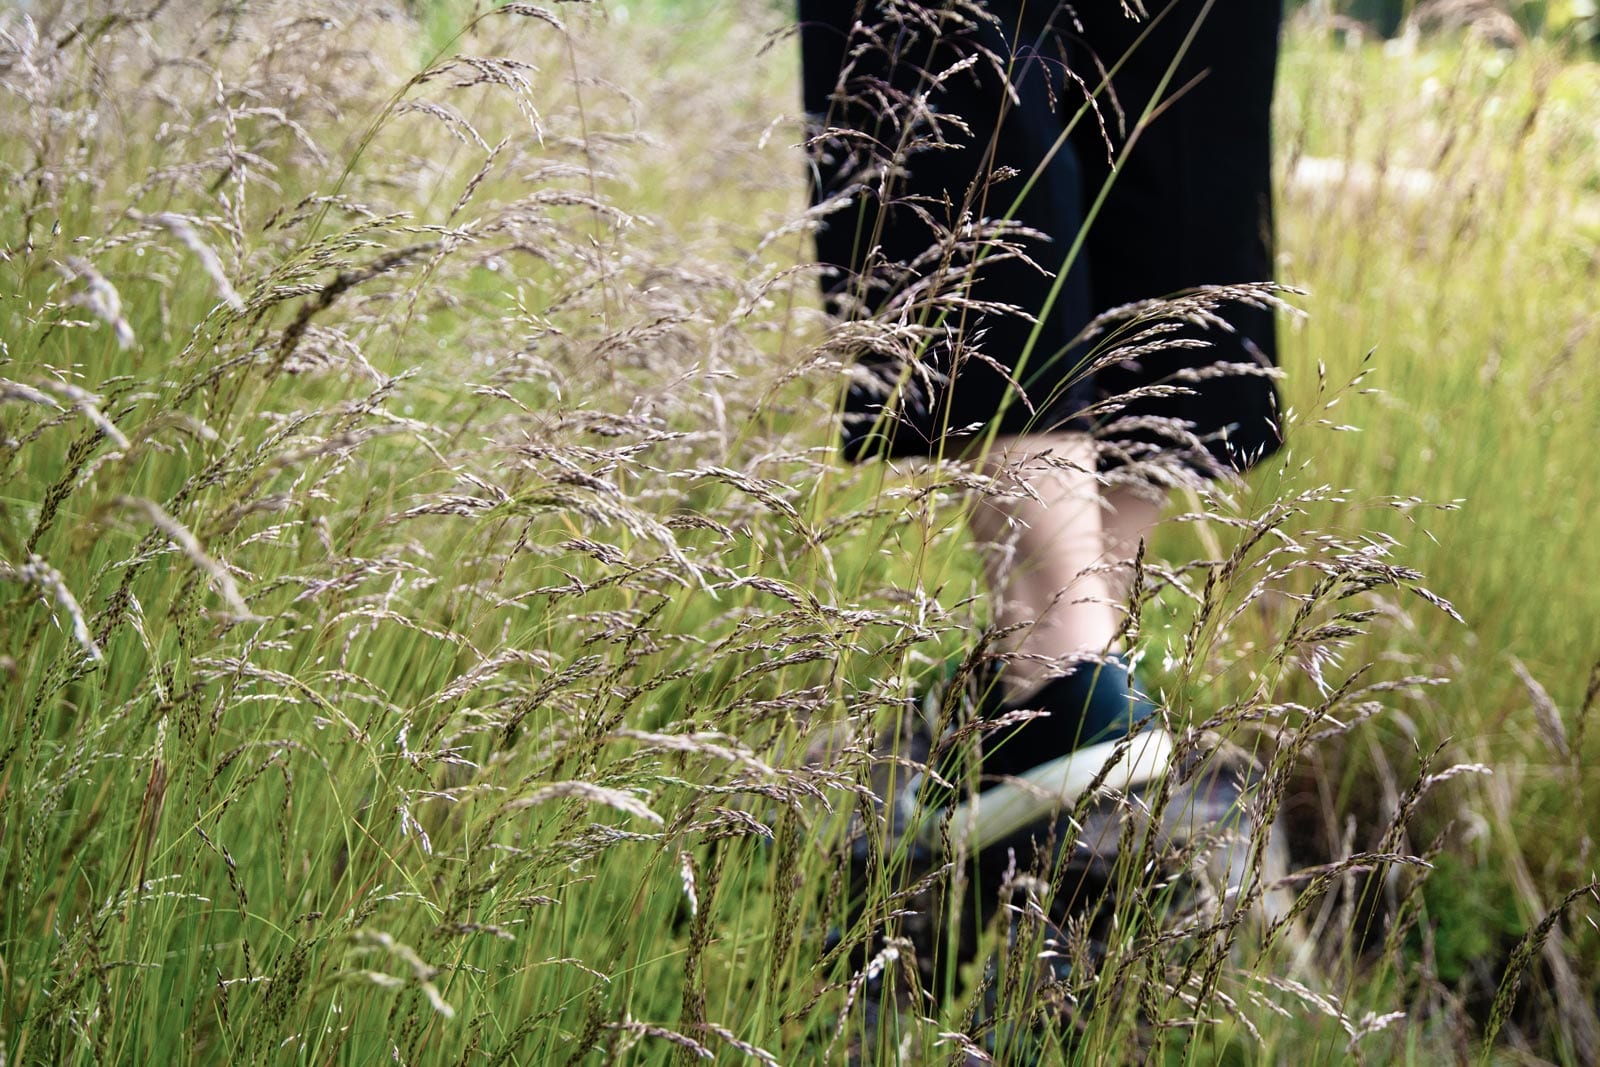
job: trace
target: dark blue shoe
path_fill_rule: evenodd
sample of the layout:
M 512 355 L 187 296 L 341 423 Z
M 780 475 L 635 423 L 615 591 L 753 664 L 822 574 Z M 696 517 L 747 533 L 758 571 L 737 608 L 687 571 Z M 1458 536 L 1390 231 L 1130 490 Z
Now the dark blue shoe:
M 1024 698 L 1007 700 L 998 678 L 988 687 L 977 709 L 979 721 L 993 722 L 1016 712 L 1039 712 L 1044 714 L 1015 727 L 996 729 L 985 738 L 983 762 L 984 775 L 1019 775 L 1048 760 L 1099 743 L 1128 736 L 1155 719 L 1158 710 L 1121 657 L 1113 655 L 1100 660 L 1084 660 Z

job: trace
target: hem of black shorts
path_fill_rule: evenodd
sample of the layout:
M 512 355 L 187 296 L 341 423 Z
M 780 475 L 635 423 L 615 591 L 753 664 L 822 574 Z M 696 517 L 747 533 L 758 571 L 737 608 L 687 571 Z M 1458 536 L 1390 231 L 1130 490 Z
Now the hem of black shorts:
M 937 460 L 959 458 L 968 446 L 984 439 L 986 430 L 963 435 L 949 433 L 933 440 L 910 425 L 902 424 L 859 432 L 840 429 L 841 456 L 852 464 L 911 459 Z M 1196 457 L 1185 457 L 1184 461 L 1191 471 L 1209 480 L 1242 475 L 1261 465 L 1282 449 L 1282 439 L 1264 432 L 1248 438 L 1232 435 L 1202 442 L 1210 461 L 1203 461 Z M 1061 428 L 1063 432 L 1092 432 L 1085 421 L 1072 419 Z M 1100 463 L 1100 471 L 1112 471 L 1128 465 L 1125 461 L 1112 459 Z M 1001 434 L 1027 436 L 1027 432 L 1003 428 Z

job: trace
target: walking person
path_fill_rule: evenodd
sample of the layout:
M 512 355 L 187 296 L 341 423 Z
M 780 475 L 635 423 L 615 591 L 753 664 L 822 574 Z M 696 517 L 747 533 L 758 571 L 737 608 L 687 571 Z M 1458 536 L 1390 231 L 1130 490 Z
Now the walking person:
M 1156 713 L 1120 648 L 1130 562 L 1176 481 L 1237 476 L 1279 447 L 1275 319 L 1260 284 L 1274 275 L 1269 121 L 1281 17 L 1280 0 L 1159 0 L 1118 2 L 799 0 L 804 105 L 811 125 L 811 190 L 821 216 L 816 241 L 828 309 L 852 326 L 856 368 L 844 405 L 843 450 L 852 461 L 921 457 L 970 459 L 1006 491 L 972 501 L 968 524 L 985 557 L 997 664 L 975 700 L 978 724 L 1010 717 L 981 740 L 980 788 L 1030 771 L 1093 743 L 1124 737 Z M 979 856 L 980 878 L 994 881 L 1010 856 Z M 1223 301 L 1205 287 L 1237 285 L 1239 300 Z
M 985 748 L 983 774 L 1009 775 L 1124 729 L 1153 710 L 1119 654 L 1124 567 L 1161 512 L 1165 480 L 1241 473 L 1278 446 L 1274 312 L 1260 302 L 1224 304 L 1197 323 L 1173 320 L 1149 356 L 1106 361 L 1104 339 L 1080 336 L 1098 313 L 1207 286 L 1266 281 L 1273 274 L 1269 123 L 1281 11 L 1278 0 L 1172 0 L 1141 17 L 1113 0 L 1070 6 L 1031 0 L 916 5 L 890 0 L 799 0 L 804 104 L 813 126 L 813 199 L 830 206 L 816 238 L 826 297 L 835 313 L 912 325 L 913 348 L 864 350 L 845 404 L 844 449 L 849 458 L 966 457 L 1016 492 L 975 501 L 968 521 L 985 557 L 1004 661 L 993 711 L 1047 712 Z M 991 240 L 963 238 L 989 223 Z

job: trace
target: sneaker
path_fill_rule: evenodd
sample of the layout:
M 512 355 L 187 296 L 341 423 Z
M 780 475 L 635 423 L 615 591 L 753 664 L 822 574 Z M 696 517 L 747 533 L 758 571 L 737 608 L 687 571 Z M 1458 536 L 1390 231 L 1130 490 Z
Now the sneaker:
M 1248 752 L 1220 743 L 1207 752 L 1190 751 L 1162 774 L 1125 791 L 1114 791 L 996 842 L 978 856 L 979 881 L 998 887 L 982 922 L 1005 925 L 1001 946 L 987 967 L 979 1012 L 988 1049 L 1007 1062 L 1025 1063 L 1057 1042 L 1070 1046 L 1075 1030 L 1104 992 L 1102 972 L 1116 938 L 1125 938 L 1130 915 L 1152 917 L 1166 933 L 1219 931 L 1231 921 L 1239 905 L 1286 868 L 1278 846 L 1252 809 L 1262 772 Z M 1257 834 L 1268 834 L 1259 880 L 1252 878 L 1250 866 Z M 1253 899 L 1252 906 L 1270 918 L 1274 901 Z M 1001 1009 L 1007 1003 L 1029 1006 L 1025 1018 Z
M 1127 894 L 1159 892 L 1163 915 L 1193 914 L 1196 900 L 1237 901 L 1250 851 L 1236 842 L 1250 834 L 1249 793 L 1261 774 L 1246 752 L 1227 745 L 1176 759 L 1180 740 L 1154 723 L 1156 709 L 1120 660 L 1110 659 L 1053 681 L 1025 701 L 1003 703 L 993 675 L 961 667 L 887 738 L 873 784 L 885 831 L 878 852 L 859 834 L 850 855 L 854 886 L 886 864 L 900 891 L 880 906 L 882 928 L 863 942 L 857 967 L 867 1034 L 896 1034 L 893 1017 L 920 1008 L 946 968 L 972 958 L 985 925 L 1005 921 L 1003 946 L 985 968 L 975 1023 L 991 1052 L 1016 1063 L 1052 1029 L 1041 1014 L 1000 1024 L 1003 1003 L 1025 1003 L 1054 1017 L 1059 1035 L 1090 1006 L 1097 974 Z M 949 888 L 946 847 L 972 859 L 979 891 L 960 922 L 959 944 L 942 945 Z M 957 757 L 976 733 L 1001 740 L 983 756 L 982 775 L 961 774 Z M 1069 729 L 1075 739 L 1087 735 L 1096 743 L 1038 763 Z M 901 975 L 886 994 L 881 973 L 890 962 Z M 962 798 L 958 783 L 974 779 L 985 788 Z M 871 1062 L 857 1046 L 851 1062 Z
M 1176 740 L 1157 724 L 1157 709 L 1120 657 L 1110 656 L 1098 661 L 1085 661 L 1022 698 L 1006 698 L 998 670 L 959 668 L 947 685 L 923 701 L 922 730 L 939 733 L 940 741 L 927 747 L 927 760 L 943 771 L 938 785 L 912 780 L 898 800 L 905 823 L 925 822 L 951 807 L 953 828 L 969 850 L 982 853 L 1002 844 L 1019 831 L 1072 810 L 1085 792 L 1134 789 L 1155 780 L 1165 771 Z M 961 755 L 971 752 L 973 735 L 982 736 L 979 774 L 963 774 Z M 975 782 L 978 791 L 964 800 L 946 782 Z

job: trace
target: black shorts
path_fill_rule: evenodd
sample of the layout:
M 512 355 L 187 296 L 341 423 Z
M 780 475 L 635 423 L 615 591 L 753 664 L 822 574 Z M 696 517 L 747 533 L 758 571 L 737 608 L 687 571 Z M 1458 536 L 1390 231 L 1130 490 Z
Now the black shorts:
M 982 429 L 1010 435 L 1080 429 L 1119 439 L 1123 456 L 1170 446 L 1172 419 L 1189 428 L 1219 465 L 1240 470 L 1278 447 L 1277 393 L 1268 369 L 1276 365 L 1275 313 L 1268 307 L 1229 302 L 1216 320 L 1175 324 L 1158 353 L 1106 361 L 1117 333 L 1083 340 L 1084 326 L 1106 310 L 1207 286 L 1268 281 L 1273 276 L 1270 176 L 1270 110 L 1281 16 L 1280 0 L 1216 0 L 1196 26 L 1206 0 L 1151 0 L 1149 20 L 1130 20 L 1118 0 L 1087 0 L 1070 7 L 1023 0 L 992 0 L 981 13 L 964 4 L 889 0 L 799 0 L 804 104 L 814 127 L 810 153 L 813 202 L 830 204 L 816 237 L 829 309 L 873 328 L 842 331 L 858 367 L 845 404 L 845 451 L 848 456 L 938 454 Z M 1105 400 L 1142 387 L 1148 395 L 1111 414 Z M 1083 107 L 1108 70 L 1111 88 Z M 994 240 L 996 219 L 1009 220 L 1013 231 Z M 1140 129 L 1137 123 L 1153 100 L 1158 113 Z

